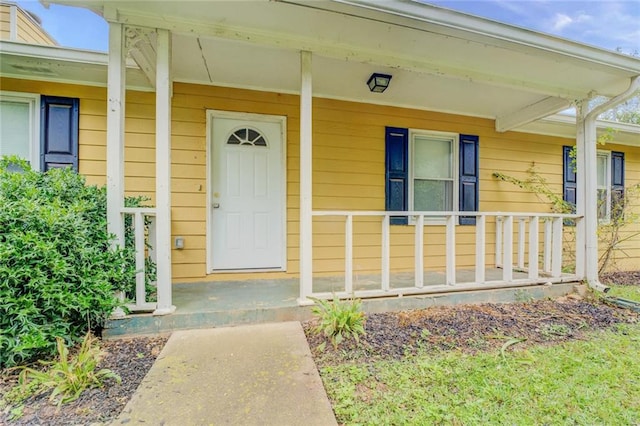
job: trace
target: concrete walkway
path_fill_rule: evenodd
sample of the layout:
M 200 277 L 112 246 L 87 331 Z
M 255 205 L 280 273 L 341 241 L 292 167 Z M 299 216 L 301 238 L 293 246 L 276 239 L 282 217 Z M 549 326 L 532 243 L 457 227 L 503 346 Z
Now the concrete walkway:
M 336 421 L 299 322 L 282 323 L 174 332 L 155 363 L 122 413 L 112 424 L 179 425 L 335 425 Z

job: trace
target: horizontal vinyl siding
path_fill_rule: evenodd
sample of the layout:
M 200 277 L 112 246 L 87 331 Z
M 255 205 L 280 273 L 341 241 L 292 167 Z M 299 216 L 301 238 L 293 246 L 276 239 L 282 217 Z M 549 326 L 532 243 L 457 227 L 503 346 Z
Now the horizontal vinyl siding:
M 173 250 L 173 277 L 176 282 L 184 282 L 208 279 L 244 279 L 258 276 L 274 278 L 290 276 L 298 271 L 297 267 L 299 255 L 296 241 L 295 246 L 289 245 L 287 250 L 288 266 L 288 273 L 239 274 L 220 274 L 206 275 L 206 187 L 207 183 L 206 168 L 206 118 L 207 110 L 218 110 L 287 116 L 287 175 L 290 179 L 299 172 L 294 171 L 293 167 L 298 168 L 298 151 L 299 125 L 298 98 L 294 96 L 263 92 L 175 83 L 174 87 L 172 109 L 172 216 L 172 235 L 185 237 L 185 249 L 180 251 Z M 293 200 L 287 196 L 287 216 L 296 216 L 296 220 L 287 222 L 287 237 L 289 241 L 298 239 L 297 222 L 298 199 Z M 288 189 L 291 182 L 287 183 Z
M 0 86 L 3 90 L 56 96 L 80 98 L 79 143 L 79 172 L 86 176 L 88 184 L 104 185 L 106 181 L 105 176 L 106 171 L 104 155 L 100 156 L 98 150 L 106 150 L 106 92 L 104 88 L 36 81 L 19 80 L 8 78 L 0 78 Z M 89 155 L 85 159 L 84 155 Z
M 0 7 L 0 39 L 5 40 L 10 40 L 10 6 L 6 4 L 2 4 Z
M 535 195 L 523 193 L 512 185 L 508 188 L 492 177 L 493 171 L 499 171 L 520 176 L 530 165 L 527 161 L 513 162 L 514 154 L 505 150 L 503 146 L 514 146 L 514 150 L 523 152 L 535 146 L 541 154 L 556 149 L 561 153 L 562 140 L 515 133 L 497 134 L 494 130 L 494 122 L 489 120 L 383 106 L 366 105 L 323 99 L 314 99 L 313 178 L 313 206 L 315 210 L 384 210 L 385 201 L 384 184 L 384 134 L 386 126 L 480 135 L 480 208 L 485 211 L 542 211 Z M 344 218 L 314 217 L 314 272 L 319 275 L 344 273 Z M 354 274 L 380 273 L 381 249 L 381 218 L 354 218 L 353 263 Z M 391 226 L 390 264 L 393 271 L 413 271 L 415 226 Z M 444 226 L 426 224 L 424 238 L 425 268 L 429 270 L 443 270 L 446 254 Z M 456 264 L 458 268 L 473 268 L 475 264 L 475 226 L 456 226 Z M 539 163 L 549 174 L 561 173 L 561 156 L 546 156 L 546 164 Z M 495 225 L 490 220 L 487 224 L 486 242 L 487 261 L 493 258 Z M 288 195 L 291 202 L 298 199 L 299 189 L 297 177 Z M 517 158 L 532 158 L 531 155 L 521 155 Z M 557 180 L 561 188 L 561 175 Z M 503 204 L 510 199 L 509 207 Z M 504 189 L 511 192 L 505 195 Z
M 238 89 L 175 83 L 172 105 L 172 236 L 185 236 L 185 250 L 173 250 L 173 281 L 178 282 L 259 278 L 297 277 L 299 269 L 299 100 L 298 96 Z M 533 161 L 556 194 L 562 192 L 562 145 L 573 145 L 574 140 L 513 132 L 495 133 L 493 120 L 447 114 L 324 99 L 313 99 L 313 210 L 384 210 L 384 127 L 390 126 L 479 135 L 480 139 L 480 211 L 548 212 L 550 207 L 536 196 L 491 176 L 497 171 L 524 179 Z M 223 274 L 206 274 L 206 131 L 206 110 L 219 110 L 287 116 L 287 230 L 287 272 Z M 19 91 L 80 98 L 80 170 L 91 184 L 104 184 L 106 165 L 106 90 L 102 88 L 40 82 L 28 82 L 3 78 L 0 82 L 4 90 Z M 155 190 L 155 98 L 153 93 L 128 92 L 126 105 L 125 188 L 128 195 L 148 195 L 153 201 Z M 344 219 L 314 217 L 314 273 L 318 276 L 341 274 L 344 270 Z M 354 270 L 355 274 L 378 273 L 380 266 L 380 218 L 355 218 L 354 223 Z M 391 267 L 397 271 L 413 271 L 414 226 L 391 226 Z M 425 269 L 443 270 L 445 259 L 444 226 L 425 225 Z M 475 226 L 456 226 L 456 260 L 458 268 L 472 268 L 475 264 Z M 640 182 L 640 149 L 613 145 L 604 148 L 626 152 L 626 186 Z M 640 262 L 640 238 L 636 237 L 625 245 L 630 258 L 618 257 L 618 265 L 623 268 L 637 267 Z M 490 265 L 494 255 L 495 225 L 489 220 L 486 231 L 486 260 Z M 640 224 L 633 224 L 624 235 L 640 232 Z
M 56 45 L 56 42 L 47 34 L 43 30 L 40 26 L 33 22 L 33 20 L 25 15 L 23 11 L 18 10 L 17 17 L 18 18 L 17 33 L 18 40 L 26 43 L 48 45 Z

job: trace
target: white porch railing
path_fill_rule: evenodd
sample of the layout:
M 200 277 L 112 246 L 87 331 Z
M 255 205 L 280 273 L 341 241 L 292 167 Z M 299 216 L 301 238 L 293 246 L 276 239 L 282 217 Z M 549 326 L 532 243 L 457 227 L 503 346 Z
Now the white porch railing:
M 563 251 L 570 250 L 577 254 L 575 245 L 569 247 L 563 240 L 563 221 L 570 220 L 577 224 L 583 217 L 573 214 L 479 212 L 328 211 L 312 211 L 312 217 L 344 217 L 344 289 L 336 292 L 319 292 L 312 288 L 310 294 L 301 294 L 301 301 L 310 296 L 320 298 L 338 297 L 343 298 L 355 297 L 359 298 L 457 291 L 485 288 L 513 287 L 547 283 L 571 282 L 582 279 L 575 269 L 563 272 Z M 354 217 L 379 217 L 381 221 L 380 230 L 381 252 L 379 270 L 381 275 L 379 288 L 374 289 L 354 290 Z M 392 276 L 390 264 L 391 256 L 391 217 L 409 217 L 414 227 L 414 281 L 412 286 L 397 287 L 391 285 Z M 435 220 L 439 226 L 445 226 L 445 245 L 444 284 L 425 285 L 425 254 L 425 229 L 428 241 L 430 224 L 424 225 Z M 473 280 L 459 281 L 456 276 L 456 229 L 468 230 L 475 228 L 475 271 Z M 495 224 L 495 262 L 487 262 L 488 242 L 486 235 L 487 223 Z M 485 276 L 487 268 L 502 269 L 501 279 L 488 281 Z M 457 226 L 458 217 L 476 217 L 476 225 Z M 514 278 L 514 271 L 522 273 L 520 278 Z M 514 223 L 518 224 L 514 240 Z
M 155 250 L 156 244 L 156 229 L 155 222 L 156 210 L 153 208 L 122 208 L 121 213 L 123 217 L 123 223 L 126 223 L 127 216 L 131 216 L 133 237 L 134 236 L 136 254 L 135 259 L 136 276 L 135 299 L 133 304 L 128 304 L 127 307 L 131 312 L 140 312 L 153 311 L 157 308 L 157 303 L 147 301 L 145 280 L 146 274 L 146 258 L 149 257 L 154 262 L 156 262 Z M 145 226 L 145 220 L 148 225 L 148 231 Z

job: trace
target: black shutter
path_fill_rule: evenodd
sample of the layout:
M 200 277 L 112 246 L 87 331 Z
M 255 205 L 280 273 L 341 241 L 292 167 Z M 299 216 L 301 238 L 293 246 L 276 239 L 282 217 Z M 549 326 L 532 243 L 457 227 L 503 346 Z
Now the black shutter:
M 78 134 L 79 112 L 79 99 L 49 96 L 42 95 L 41 100 L 41 141 L 40 146 L 41 170 L 46 171 L 52 168 L 71 166 L 76 172 L 78 168 Z
M 385 192 L 386 196 L 385 203 L 385 207 L 386 211 L 407 211 L 408 207 L 408 129 L 402 128 L 386 127 L 385 144 Z M 390 224 L 408 224 L 408 217 L 397 216 L 390 219 Z
M 563 146 L 563 200 L 571 204 L 571 212 L 576 213 L 576 202 L 577 182 L 574 164 L 571 154 L 573 147 L 567 146 Z
M 479 137 L 474 135 L 465 135 L 461 134 L 459 145 L 459 211 L 478 211 L 479 205 Z M 459 225 L 476 225 L 476 216 L 460 216 Z
M 611 218 L 614 220 L 619 218 L 622 212 L 624 205 L 623 206 L 624 198 L 624 153 L 612 151 L 611 155 Z

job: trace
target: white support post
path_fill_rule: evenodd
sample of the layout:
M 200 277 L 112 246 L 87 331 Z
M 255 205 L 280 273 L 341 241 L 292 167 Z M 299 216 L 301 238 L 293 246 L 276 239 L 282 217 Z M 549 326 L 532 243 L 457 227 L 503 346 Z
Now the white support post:
M 584 217 L 585 213 L 585 158 L 586 149 L 585 140 L 585 117 L 588 112 L 588 101 L 582 101 L 577 104 L 576 119 L 576 181 L 577 185 L 576 190 L 576 214 Z M 576 258 L 576 275 L 580 278 L 584 278 L 586 265 L 585 261 L 586 247 L 585 220 L 577 220 L 575 224 Z M 596 171 L 591 171 L 595 175 Z
M 158 29 L 156 47 L 156 180 L 156 234 L 157 244 L 156 248 L 157 264 L 157 294 L 158 303 L 153 315 L 165 315 L 174 312 L 175 308 L 172 303 L 171 223 L 171 101 L 172 89 L 171 66 L 171 34 L 168 30 Z
M 545 221 L 544 237 L 543 258 L 543 270 L 546 274 L 551 272 L 551 259 L 552 237 L 552 220 L 548 218 Z
M 382 220 L 381 251 L 382 251 L 381 256 L 381 285 L 384 292 L 389 291 L 390 287 L 390 219 L 390 215 L 385 215 Z
M 610 288 L 600 283 L 598 273 L 598 244 L 597 231 L 598 227 L 597 206 L 598 201 L 597 192 L 597 158 L 596 145 L 597 141 L 596 126 L 596 120 L 599 115 L 632 97 L 640 91 L 640 76 L 637 75 L 631 79 L 628 89 L 604 103 L 596 106 L 587 114 L 585 108 L 579 111 L 582 120 L 578 120 L 578 124 L 582 124 L 584 131 L 583 138 L 584 148 L 584 181 L 585 185 L 584 220 L 585 250 L 584 263 L 585 277 L 588 284 L 596 290 L 607 292 Z M 580 185 L 580 179 L 577 184 Z
M 135 304 L 138 306 L 142 306 L 146 301 L 145 274 L 145 240 L 144 217 L 142 211 L 138 211 L 134 213 L 133 221 L 134 220 L 135 245 L 136 255 L 135 254 L 136 261 L 136 297 Z
M 503 281 L 508 282 L 513 281 L 513 216 L 509 215 L 504 218 L 503 231 L 503 237 L 504 242 L 503 251 Z
M 539 279 L 538 256 L 539 250 L 538 246 L 539 228 L 539 220 L 537 216 L 532 216 L 534 217 L 530 217 L 529 228 L 529 249 L 528 272 L 528 278 L 534 280 Z
M 353 294 L 353 216 L 349 214 L 346 216 L 345 229 L 345 290 L 347 294 Z
M 307 297 L 312 293 L 313 272 L 312 267 L 313 256 L 312 231 L 312 53 L 308 51 L 300 51 L 301 75 L 300 102 L 300 291 L 299 304 L 309 304 Z
M 557 278 L 561 276 L 562 260 L 563 222 L 563 218 L 554 218 L 553 221 L 552 241 L 553 241 L 552 253 L 551 272 L 552 277 Z
M 414 270 L 415 278 L 415 287 L 420 288 L 424 287 L 424 215 L 418 215 L 415 226 L 415 272 Z
M 580 229 L 584 234 L 585 249 L 584 266 L 585 278 L 590 284 L 595 286 L 599 283 L 598 268 L 598 241 L 597 237 L 598 225 L 598 219 L 597 174 L 597 138 L 595 121 L 596 117 L 589 117 L 584 120 L 584 175 L 583 179 L 585 191 L 584 194 L 584 222 Z
M 122 24 L 109 22 L 109 46 L 107 76 L 107 114 L 106 149 L 106 177 L 107 199 L 107 230 L 114 238 L 111 243 L 112 247 L 122 247 L 124 243 L 124 223 L 121 210 L 124 206 L 124 136 L 125 91 L 126 81 L 125 76 L 126 56 L 124 36 L 124 28 Z M 118 306 L 111 315 L 115 318 L 123 318 L 126 314 Z M 119 291 L 115 295 L 123 303 L 125 298 L 124 292 Z
M 486 220 L 486 216 L 480 215 L 476 217 L 476 246 L 475 250 L 476 252 L 475 279 L 476 283 L 480 284 L 485 282 L 485 236 Z
M 106 165 L 107 209 L 107 224 L 108 232 L 115 236 L 114 245 L 121 247 L 124 243 L 124 229 L 121 211 L 124 204 L 124 131 L 125 93 L 125 62 L 126 54 L 124 46 L 124 29 L 122 24 L 116 23 L 109 23 L 109 53 L 108 57 L 107 118 Z
M 502 254 L 503 248 L 503 216 L 496 216 L 495 221 L 496 232 L 495 237 L 496 237 L 495 244 L 495 267 L 498 268 L 502 267 L 503 258 Z
M 518 236 L 518 266 L 519 270 L 524 270 L 525 264 L 525 233 L 526 231 L 525 224 L 526 226 L 524 217 L 519 219 Z
M 455 228 L 456 216 L 450 214 L 446 219 L 446 285 L 455 285 L 456 281 L 456 247 Z

